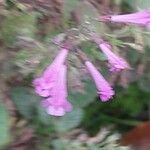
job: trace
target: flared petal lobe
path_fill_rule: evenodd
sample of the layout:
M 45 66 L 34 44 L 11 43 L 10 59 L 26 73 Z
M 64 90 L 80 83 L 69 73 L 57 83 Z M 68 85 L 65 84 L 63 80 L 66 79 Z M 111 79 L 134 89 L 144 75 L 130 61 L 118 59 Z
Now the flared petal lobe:
M 91 75 L 96 85 L 97 91 L 98 95 L 99 93 L 100 98 L 103 102 L 107 101 L 112 98 L 112 97 L 114 94 L 114 92 L 112 88 L 109 84 L 99 72 L 95 67 L 90 61 L 86 61 L 85 64 L 87 69 Z

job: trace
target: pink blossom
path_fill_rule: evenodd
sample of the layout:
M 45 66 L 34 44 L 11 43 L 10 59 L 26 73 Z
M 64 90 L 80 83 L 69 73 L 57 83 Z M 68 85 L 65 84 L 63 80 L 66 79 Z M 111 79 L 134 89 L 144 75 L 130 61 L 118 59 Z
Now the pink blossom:
M 70 112 L 72 110 L 72 106 L 70 102 L 67 99 L 67 86 L 66 75 L 67 69 L 65 65 L 62 65 L 58 76 L 57 75 L 57 80 L 56 80 L 54 85 L 51 91 L 51 96 L 41 102 L 42 106 L 45 107 L 46 110 L 49 115 L 58 116 L 63 116 L 66 112 Z
M 68 54 L 68 50 L 66 49 L 61 49 L 61 50 L 54 60 L 52 64 L 47 67 L 42 76 L 34 80 L 33 83 L 35 90 L 37 94 L 43 97 L 47 97 L 41 103 L 41 104 L 46 110 L 48 114 L 56 116 L 63 116 L 66 112 L 70 112 L 72 110 L 72 106 L 68 100 L 67 102 L 67 88 L 66 75 L 67 69 L 65 65 L 64 65 L 66 58 Z
M 96 85 L 97 89 L 97 93 L 99 94 L 100 98 L 103 102 L 107 101 L 112 98 L 112 97 L 114 94 L 114 92 L 112 88 L 109 84 L 104 78 L 98 71 L 92 63 L 88 61 L 86 61 L 85 64 L 94 81 Z
M 105 54 L 108 60 L 110 67 L 110 71 L 115 72 L 125 69 L 129 69 L 130 68 L 127 62 L 122 58 L 118 56 L 111 51 L 111 46 L 109 44 L 102 42 L 104 43 L 99 44 L 99 46 L 104 54 Z
M 128 14 L 118 15 L 106 16 L 102 16 L 99 18 L 101 22 L 102 21 L 110 21 L 115 22 L 126 23 L 139 24 L 137 25 L 148 26 L 149 28 L 150 24 L 150 10 L 146 10 L 148 11 L 144 11 Z
M 60 70 L 65 61 L 66 58 L 68 54 L 68 50 L 66 49 L 61 49 L 59 53 L 54 60 L 52 64 L 47 67 L 47 69 L 46 69 L 41 77 L 37 78 L 33 81 L 33 84 L 35 88 L 35 92 L 39 95 L 43 97 L 46 97 L 51 96 L 51 91 L 53 87 L 55 84 L 56 80 L 58 80 L 58 75 L 59 77 Z

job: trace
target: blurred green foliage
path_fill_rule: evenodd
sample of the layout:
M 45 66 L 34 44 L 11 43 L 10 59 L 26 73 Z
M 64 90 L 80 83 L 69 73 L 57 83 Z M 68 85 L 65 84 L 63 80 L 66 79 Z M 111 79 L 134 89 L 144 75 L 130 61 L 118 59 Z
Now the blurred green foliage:
M 0 104 L 0 149 L 4 148 L 4 145 L 8 144 L 8 141 L 9 143 L 11 138 L 10 131 L 10 125 L 11 121 L 10 123 L 10 118 L 6 109 L 4 105 L 2 104 Z
M 0 40 L 2 40 L 5 45 L 9 47 L 13 47 L 16 41 L 17 36 L 22 36 L 33 37 L 36 28 L 35 21 L 35 14 L 21 13 L 17 14 L 19 13 L 15 11 L 8 11 L 6 10 L 0 14 L 2 18 L 3 17 L 4 18 L 1 24 L 0 25 Z
M 17 88 L 13 88 L 11 92 L 11 95 L 12 99 L 16 105 L 17 108 L 21 115 L 23 115 L 25 118 L 29 119 L 33 118 L 35 114 L 35 110 L 37 101 L 39 98 L 32 93 L 31 94 L 32 89 L 25 87 L 15 87 Z
M 149 0 L 133 0 L 135 1 L 127 0 L 123 0 L 126 2 L 131 6 L 133 6 L 131 7 L 135 10 L 141 10 L 139 9 L 143 10 L 141 9 L 145 10 L 143 9 L 149 9 L 150 4 Z
M 46 113 L 44 109 L 41 108 L 39 102 L 40 98 L 35 95 L 32 91 L 32 89 L 25 87 L 17 87 L 12 89 L 11 94 L 12 99 L 16 105 L 17 109 L 20 113 L 21 115 L 27 119 L 34 121 L 36 120 L 41 123 L 47 125 L 53 125 L 55 131 L 60 132 L 64 132 L 76 127 L 77 126 L 79 125 L 82 119 L 83 115 L 83 111 L 79 108 L 74 108 L 74 110 L 70 113 L 66 114 L 64 117 L 60 118 L 50 116 Z
M 94 99 L 96 95 L 96 89 L 94 83 L 88 80 L 83 82 L 85 83 L 84 84 L 85 88 L 83 93 L 79 92 L 78 93 L 76 92 L 70 91 L 69 96 L 70 102 L 74 105 L 72 106 L 82 108 L 90 104 Z
M 115 123 L 117 126 L 118 124 L 117 129 L 123 129 L 122 132 L 125 128 L 123 127 L 126 127 L 126 130 L 130 127 L 138 125 L 140 122 L 137 121 L 137 118 L 149 104 L 149 101 L 150 93 L 143 91 L 136 85 L 138 84 L 133 84 L 126 90 L 123 89 L 118 91 L 116 96 L 115 97 L 112 101 L 106 103 L 102 103 L 97 99 L 85 109 L 86 113 L 86 115 L 84 118 L 82 123 L 85 128 L 89 131 L 90 134 L 94 134 L 98 132 L 98 131 L 101 126 Z M 92 122 L 90 121 L 91 119 L 92 121 Z
M 81 143 L 78 141 L 64 140 L 66 139 L 56 140 L 52 141 L 52 146 L 53 144 L 54 149 L 59 150 L 71 150 L 69 149 L 76 150 L 129 150 L 129 148 L 124 146 L 120 146 L 117 144 L 116 144 L 114 139 L 116 139 L 113 136 L 111 137 L 109 137 L 106 141 L 101 143 L 102 144 L 90 144 L 90 143 L 85 146 Z

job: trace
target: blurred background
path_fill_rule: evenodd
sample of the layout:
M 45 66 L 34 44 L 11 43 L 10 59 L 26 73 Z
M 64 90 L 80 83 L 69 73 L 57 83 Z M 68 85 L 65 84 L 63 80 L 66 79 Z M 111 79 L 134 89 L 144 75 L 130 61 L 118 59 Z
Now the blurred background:
M 150 30 L 145 28 L 123 24 L 106 24 L 98 22 L 96 19 L 99 15 L 120 14 L 133 12 L 150 8 L 150 0 L 54 0 L 0 0 L 0 150 L 94 150 L 150 150 L 150 56 Z M 98 99 L 95 86 L 84 70 L 84 66 L 72 51 L 69 55 L 68 61 L 69 67 L 68 79 L 69 101 L 74 105 L 74 110 L 62 117 L 54 117 L 47 115 L 45 111 L 40 105 L 41 98 L 35 94 L 32 84 L 32 80 L 39 75 L 52 61 L 59 50 L 59 45 L 64 38 L 66 33 L 76 39 L 75 41 L 87 55 L 112 85 L 114 86 L 116 93 L 115 97 L 107 103 L 103 103 Z M 99 50 L 96 45 L 89 41 L 86 32 L 92 31 L 108 40 L 112 45 L 116 53 L 118 53 L 128 61 L 132 68 L 131 70 L 127 70 L 120 73 L 110 74 L 106 65 L 106 59 Z

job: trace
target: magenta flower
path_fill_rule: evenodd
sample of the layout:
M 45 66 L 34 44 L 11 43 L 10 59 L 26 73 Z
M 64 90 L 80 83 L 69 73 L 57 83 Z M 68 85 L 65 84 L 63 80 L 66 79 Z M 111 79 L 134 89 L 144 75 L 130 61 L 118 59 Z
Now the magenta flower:
M 102 16 L 98 19 L 100 19 L 100 21 L 105 21 L 103 22 L 110 21 L 115 22 L 126 23 L 139 24 L 137 25 L 148 26 L 149 28 L 150 24 L 150 10 L 146 10 L 148 11 L 143 11 L 129 14 L 119 15 L 106 16 Z
M 103 102 L 107 101 L 112 98 L 112 97 L 114 94 L 114 92 L 112 88 L 109 84 L 104 78 L 98 71 L 92 63 L 88 61 L 86 61 L 85 64 L 89 72 L 94 80 L 94 81 L 96 85 L 98 95 L 99 93 L 100 98 Z
M 111 46 L 109 44 L 102 42 L 104 43 L 99 44 L 99 46 L 104 54 L 105 54 L 108 60 L 110 67 L 110 71 L 115 72 L 117 72 L 124 69 L 128 69 L 130 68 L 128 63 L 122 58 L 118 56 L 111 51 Z
M 61 49 L 59 53 L 54 60 L 52 64 L 48 66 L 46 70 L 44 72 L 42 76 L 38 78 L 33 81 L 33 84 L 35 88 L 35 92 L 39 95 L 43 97 L 46 97 L 51 96 L 51 91 L 53 87 L 55 84 L 56 80 L 58 80 L 58 75 L 59 77 L 60 70 L 65 61 L 66 58 L 68 54 L 68 50 L 66 49 Z
M 47 97 L 41 103 L 41 104 L 46 110 L 48 114 L 56 116 L 63 116 L 66 112 L 70 112 L 72 110 L 72 106 L 68 100 L 67 102 L 67 88 L 66 75 L 67 69 L 65 65 L 64 65 L 66 58 L 68 54 L 68 50 L 66 49 L 61 49 L 61 50 L 57 56 L 54 60 L 52 64 L 45 70 L 42 76 L 34 80 L 33 83 L 35 90 L 37 94 L 43 97 Z
M 72 106 L 70 102 L 67 99 L 67 83 L 66 79 L 67 69 L 65 65 L 62 65 L 59 73 L 57 77 L 57 80 L 55 82 L 51 91 L 51 96 L 41 102 L 41 104 L 46 110 L 49 115 L 58 116 L 63 116 L 66 112 L 70 112 L 72 110 Z

